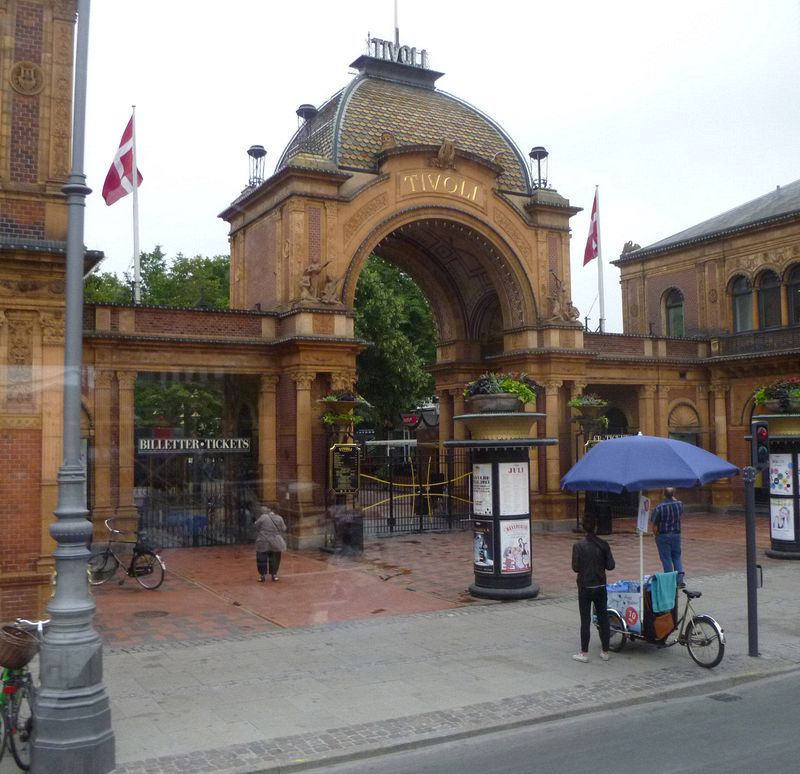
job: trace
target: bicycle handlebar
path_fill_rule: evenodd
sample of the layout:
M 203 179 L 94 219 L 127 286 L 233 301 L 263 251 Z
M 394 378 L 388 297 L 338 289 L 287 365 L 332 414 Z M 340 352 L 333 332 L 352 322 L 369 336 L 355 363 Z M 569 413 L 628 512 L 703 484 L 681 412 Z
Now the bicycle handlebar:
M 40 636 L 42 635 L 45 627 L 50 623 L 50 619 L 44 619 L 35 621 L 22 618 L 16 618 L 16 624 L 32 630 L 36 630 Z

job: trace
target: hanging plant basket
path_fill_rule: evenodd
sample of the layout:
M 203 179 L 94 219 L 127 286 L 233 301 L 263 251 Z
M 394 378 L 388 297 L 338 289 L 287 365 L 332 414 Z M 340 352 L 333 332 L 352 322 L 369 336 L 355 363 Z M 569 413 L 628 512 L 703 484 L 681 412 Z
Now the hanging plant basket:
M 607 407 L 604 405 L 595 405 L 587 404 L 577 407 L 577 409 L 582 417 L 589 419 L 598 419 L 603 414 Z

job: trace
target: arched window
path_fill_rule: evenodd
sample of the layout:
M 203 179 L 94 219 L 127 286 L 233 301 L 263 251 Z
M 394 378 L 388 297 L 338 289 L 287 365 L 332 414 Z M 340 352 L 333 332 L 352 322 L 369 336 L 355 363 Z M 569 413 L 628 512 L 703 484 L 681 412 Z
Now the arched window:
M 800 265 L 793 269 L 789 275 L 788 280 L 787 294 L 788 298 L 789 320 L 789 325 L 800 325 Z
M 671 289 L 667 295 L 665 301 L 666 323 L 666 332 L 668 336 L 681 337 L 684 335 L 684 302 L 682 293 L 676 289 Z
M 739 277 L 734 280 L 732 287 L 733 317 L 733 328 L 734 332 L 739 332 L 752 330 L 753 326 L 752 301 L 752 285 L 749 279 L 745 277 Z
M 769 270 L 762 273 L 760 277 L 758 299 L 760 328 L 765 329 L 779 327 L 781 323 L 780 279 L 774 271 Z

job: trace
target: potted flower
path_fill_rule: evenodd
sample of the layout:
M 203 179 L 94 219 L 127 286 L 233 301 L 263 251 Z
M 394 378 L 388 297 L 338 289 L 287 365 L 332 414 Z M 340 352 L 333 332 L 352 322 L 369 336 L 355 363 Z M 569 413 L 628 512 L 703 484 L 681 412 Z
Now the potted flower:
M 582 416 L 588 418 L 595 419 L 599 418 L 608 404 L 608 401 L 595 393 L 584 393 L 570 400 L 568 404 L 570 407 L 578 409 Z
M 755 392 L 753 398 L 756 406 L 762 406 L 769 411 L 783 413 L 800 412 L 800 377 L 791 377 L 778 379 L 765 386 L 760 386 Z
M 333 390 L 318 400 L 318 403 L 323 404 L 327 413 L 342 413 L 353 410 L 357 406 L 369 406 L 368 402 L 356 392 L 350 389 L 342 389 L 340 390 Z
M 470 410 L 476 413 L 517 412 L 522 410 L 525 404 L 535 403 L 538 386 L 533 380 L 524 373 L 514 372 L 487 372 L 466 384 L 463 394 L 470 406 Z

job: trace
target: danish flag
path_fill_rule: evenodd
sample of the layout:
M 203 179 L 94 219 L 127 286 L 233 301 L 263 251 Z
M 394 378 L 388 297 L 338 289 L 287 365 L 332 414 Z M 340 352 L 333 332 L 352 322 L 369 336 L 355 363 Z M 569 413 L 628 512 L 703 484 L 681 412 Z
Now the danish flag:
M 102 196 L 109 206 L 133 191 L 133 170 L 135 150 L 133 115 L 128 123 L 124 132 L 118 149 L 104 182 Z M 142 184 L 143 178 L 137 167 L 136 173 L 137 179 L 137 187 Z

